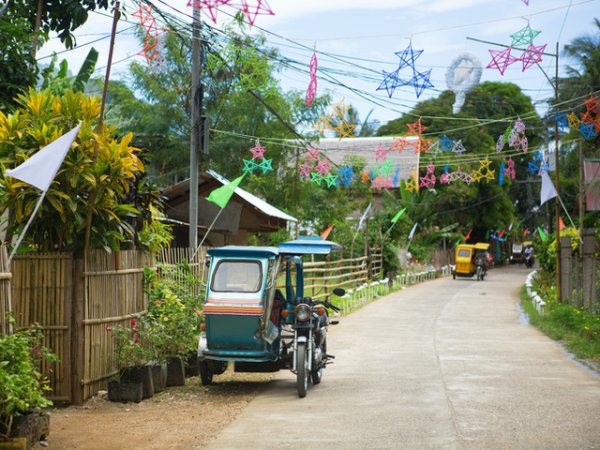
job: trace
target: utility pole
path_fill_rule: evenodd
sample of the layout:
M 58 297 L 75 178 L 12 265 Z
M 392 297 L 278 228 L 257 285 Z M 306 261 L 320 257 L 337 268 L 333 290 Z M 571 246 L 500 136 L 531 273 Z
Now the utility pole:
M 555 121 L 554 131 L 555 133 L 555 187 L 557 194 L 555 202 L 555 222 L 556 248 L 556 275 L 557 301 L 562 303 L 561 280 L 561 261 L 560 238 L 560 189 L 559 166 L 559 144 L 558 121 Z M 558 97 L 559 93 L 558 88 L 558 70 L 559 44 L 557 41 L 556 46 L 556 54 L 541 52 L 541 54 L 555 58 L 555 70 L 554 81 L 549 77 L 539 63 L 536 64 L 552 87 L 554 91 L 554 95 L 555 105 L 558 105 Z M 488 44 L 507 48 L 512 46 L 468 37 L 466 39 Z M 514 50 L 525 51 L 524 49 L 513 47 Z
M 201 77 L 200 71 L 202 54 L 201 27 L 201 12 L 199 8 L 193 8 L 192 37 L 192 75 L 191 98 L 191 131 L 190 154 L 189 208 L 189 242 L 188 246 L 193 249 L 196 249 L 198 240 L 198 198 L 199 150 L 201 139 L 202 94 Z

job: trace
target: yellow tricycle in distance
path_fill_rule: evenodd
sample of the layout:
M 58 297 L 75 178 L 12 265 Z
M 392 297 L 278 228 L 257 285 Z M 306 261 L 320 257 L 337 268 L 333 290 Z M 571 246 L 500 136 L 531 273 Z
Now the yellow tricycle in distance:
M 487 251 L 489 248 L 490 243 L 477 243 L 473 244 L 460 244 L 456 246 L 455 263 L 455 268 L 452 273 L 454 280 L 457 277 L 472 277 L 473 275 L 477 275 L 477 280 L 483 280 L 487 273 L 488 265 Z

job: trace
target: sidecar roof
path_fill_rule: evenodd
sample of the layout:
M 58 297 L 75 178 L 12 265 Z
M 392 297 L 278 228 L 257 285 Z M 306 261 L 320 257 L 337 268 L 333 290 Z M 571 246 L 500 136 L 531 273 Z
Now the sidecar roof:
M 335 249 L 342 248 L 339 244 L 324 239 L 319 236 L 300 236 L 298 239 L 286 242 L 279 245 L 279 251 L 281 254 L 292 255 L 317 254 L 328 254 Z
M 302 236 L 295 240 L 282 243 L 279 247 L 255 246 L 227 246 L 208 249 L 208 256 L 233 257 L 269 257 L 281 255 L 329 254 L 333 250 L 341 248 L 339 244 L 324 239 L 318 236 Z
M 209 256 L 234 257 L 261 257 L 266 258 L 279 255 L 279 251 L 276 247 L 258 246 L 235 246 L 234 245 L 221 247 L 211 248 L 207 251 Z

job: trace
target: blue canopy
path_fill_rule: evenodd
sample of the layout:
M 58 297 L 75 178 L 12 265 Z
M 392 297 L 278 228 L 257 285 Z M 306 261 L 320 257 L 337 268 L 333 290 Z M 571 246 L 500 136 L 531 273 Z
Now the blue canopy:
M 282 254 L 294 255 L 315 254 L 329 254 L 332 250 L 341 248 L 341 246 L 334 242 L 326 240 L 318 236 L 301 236 L 297 239 L 292 241 L 285 242 L 279 245 L 279 252 Z

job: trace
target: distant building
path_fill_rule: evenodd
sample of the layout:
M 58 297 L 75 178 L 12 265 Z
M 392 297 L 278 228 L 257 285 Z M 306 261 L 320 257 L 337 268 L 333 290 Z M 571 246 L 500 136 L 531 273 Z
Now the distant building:
M 206 240 L 206 245 L 213 246 L 219 246 L 232 244 L 239 245 L 248 245 L 248 235 L 252 233 L 266 233 L 284 229 L 292 222 L 297 222 L 297 219 L 276 208 L 268 203 L 243 189 L 238 187 L 223 211 L 214 224 Z M 175 247 L 187 247 L 189 240 L 189 212 L 190 180 L 188 179 L 167 188 L 162 191 L 166 204 L 165 213 L 174 226 Z M 219 212 L 221 207 L 205 199 L 213 190 L 230 182 L 226 179 L 212 170 L 199 174 L 198 189 L 199 198 L 198 203 L 198 232 L 200 241 Z

